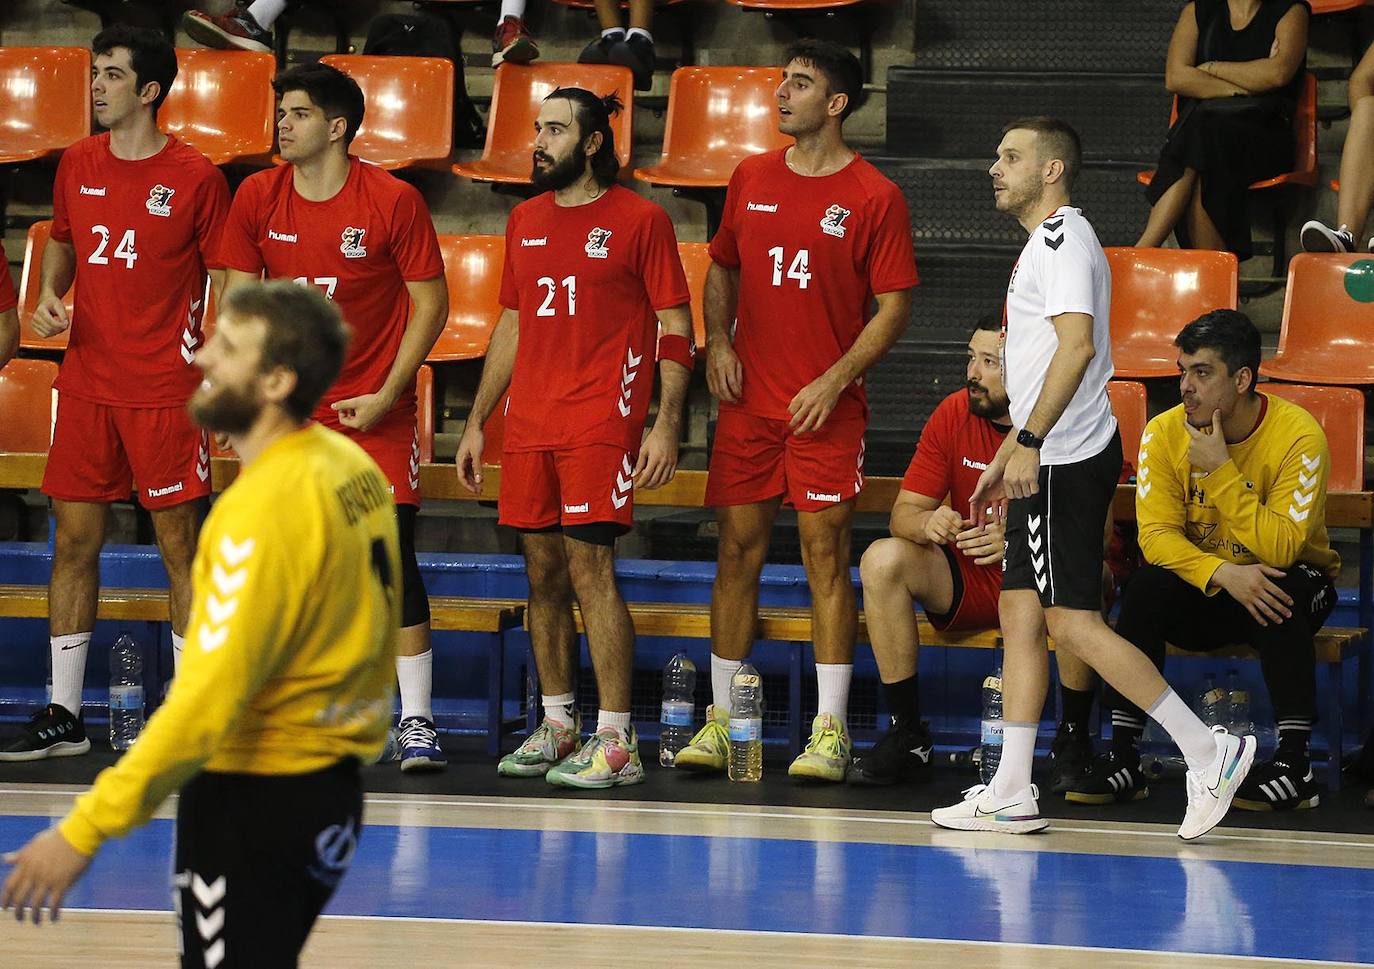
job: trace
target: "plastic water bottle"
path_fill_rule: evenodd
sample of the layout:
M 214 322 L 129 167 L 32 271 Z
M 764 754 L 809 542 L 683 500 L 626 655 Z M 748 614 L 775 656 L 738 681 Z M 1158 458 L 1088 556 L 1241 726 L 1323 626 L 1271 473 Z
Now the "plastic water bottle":
M 1250 694 L 1242 682 L 1238 670 L 1232 669 L 1226 673 L 1226 688 L 1229 705 L 1229 717 L 1228 730 L 1235 735 L 1244 735 L 1252 732 L 1252 725 L 1250 721 Z
M 745 662 L 732 676 L 730 688 L 731 715 L 729 722 L 729 737 L 730 741 L 728 774 L 730 781 L 759 782 L 762 774 L 762 713 L 763 701 L 761 677 L 755 668 Z
M 691 742 L 695 704 L 696 666 L 685 654 L 677 653 L 669 660 L 664 669 L 659 741 L 661 766 L 673 767 L 677 752 Z
M 1000 762 L 1003 740 L 1003 713 L 1002 672 L 1000 667 L 983 681 L 982 692 L 981 756 L 979 762 L 980 778 L 984 784 L 990 784 Z
M 1200 701 L 1199 716 L 1209 728 L 1217 725 L 1226 726 L 1230 723 L 1230 698 L 1226 689 L 1217 685 L 1215 677 L 1208 675 L 1205 679 Z
M 134 638 L 126 634 L 119 637 L 111 650 L 109 707 L 110 745 L 115 750 L 122 751 L 130 748 L 143 728 L 145 719 L 143 673 L 141 651 Z

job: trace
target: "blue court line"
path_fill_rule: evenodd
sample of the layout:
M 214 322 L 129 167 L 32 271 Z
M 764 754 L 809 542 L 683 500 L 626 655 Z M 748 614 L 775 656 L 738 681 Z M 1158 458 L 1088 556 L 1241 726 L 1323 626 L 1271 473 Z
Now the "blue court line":
M 1113 948 L 1374 963 L 1374 922 L 1365 917 L 1374 898 L 1374 870 L 1054 852 L 671 835 L 377 825 L 366 828 L 351 870 L 326 911 L 336 915 L 465 919 L 755 930 Z M 70 907 L 169 911 L 173 824 L 157 820 L 128 838 L 108 845 L 66 903 Z M 50 823 L 45 818 L 0 816 L 0 849 L 16 846 Z

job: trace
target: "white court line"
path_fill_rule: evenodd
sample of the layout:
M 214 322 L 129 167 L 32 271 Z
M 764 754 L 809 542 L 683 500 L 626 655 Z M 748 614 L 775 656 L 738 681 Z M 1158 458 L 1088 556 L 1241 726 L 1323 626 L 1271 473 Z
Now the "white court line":
M 634 932 L 668 932 L 690 934 L 726 934 L 768 938 L 789 938 L 852 941 L 858 940 L 905 944 L 966 945 L 990 948 L 1023 947 L 1049 951 L 1214 958 L 1300 966 L 1358 967 L 1366 964 L 1313 959 L 1160 949 L 1148 949 L 951 938 L 803 932 L 777 930 L 723 929 L 696 927 L 611 924 L 587 922 L 564 922 L 407 916 L 370 916 L 325 914 L 320 916 L 320 920 L 420 924 L 436 924 L 474 927 L 493 926 L 524 928 L 565 927 Z M 172 915 L 172 910 L 65 908 L 64 911 L 95 915 Z

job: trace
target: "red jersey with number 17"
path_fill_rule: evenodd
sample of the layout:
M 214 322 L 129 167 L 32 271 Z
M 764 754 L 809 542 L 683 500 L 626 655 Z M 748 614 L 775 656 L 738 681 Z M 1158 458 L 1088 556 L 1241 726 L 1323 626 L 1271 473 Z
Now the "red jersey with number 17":
M 746 158 L 737 166 L 730 180 L 722 221 L 710 245 L 710 255 L 719 266 L 740 271 L 734 347 L 744 371 L 740 403 L 721 405 L 773 420 L 790 420 L 788 406 L 795 394 L 839 360 L 852 346 L 867 323 L 872 295 L 908 289 L 918 283 L 906 201 L 897 186 L 859 155 L 840 171 L 824 177 L 806 177 L 793 172 L 785 162 L 786 148 Z M 867 404 L 861 378 L 843 390 L 830 419 L 866 418 Z
M 207 269 L 222 265 L 213 258 L 230 200 L 225 176 L 200 153 L 172 136 L 157 154 L 135 161 L 118 158 L 111 152 L 109 133 L 78 141 L 64 152 L 54 181 L 52 239 L 73 245 L 76 258 L 75 302 L 68 341 L 56 386 L 62 392 L 94 403 L 128 407 L 183 406 L 201 380 L 192 358 L 201 341 L 201 328 L 207 294 Z
M 285 165 L 250 176 L 238 189 L 224 232 L 221 253 L 223 264 L 230 269 L 318 286 L 339 307 L 353 335 L 341 375 L 325 395 L 317 414 L 332 414 L 328 406 L 341 399 L 374 393 L 382 387 L 395 361 L 410 315 L 410 299 L 404 283 L 429 280 L 444 275 L 443 263 L 430 214 L 418 190 L 381 169 L 351 157 L 349 173 L 342 189 L 330 199 L 315 203 L 295 192 L 293 166 Z M 400 400 L 396 407 L 410 406 L 413 396 Z
M 658 311 L 688 304 L 689 294 L 671 222 L 663 208 L 616 184 L 603 196 L 582 206 L 559 207 L 549 192 L 516 206 L 508 220 L 501 304 L 519 312 L 519 337 L 506 414 L 504 446 L 507 451 L 553 450 L 608 443 L 637 453 L 653 387 Z

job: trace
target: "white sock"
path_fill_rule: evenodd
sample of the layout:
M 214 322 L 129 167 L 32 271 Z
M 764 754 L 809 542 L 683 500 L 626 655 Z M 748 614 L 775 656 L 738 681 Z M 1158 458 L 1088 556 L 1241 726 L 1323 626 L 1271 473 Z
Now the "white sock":
M 431 705 L 433 661 L 433 653 L 432 649 L 415 656 L 397 656 L 396 665 L 401 697 L 401 718 L 422 717 L 427 720 L 433 721 Z
M 526 0 L 502 0 L 498 19 L 498 23 L 502 22 L 508 17 L 513 17 L 522 20 L 526 5 Z
M 712 654 L 711 663 L 712 701 L 716 708 L 722 711 L 728 717 L 730 710 L 730 682 L 735 673 L 742 665 L 742 661 L 725 659 Z
M 275 21 L 282 15 L 288 0 L 254 0 L 248 7 L 248 12 L 263 30 L 270 30 Z
M 817 663 L 816 668 L 818 687 L 818 714 L 830 713 L 842 721 L 847 721 L 847 706 L 853 670 L 853 664 L 824 664 Z
M 603 39 L 616 40 L 624 39 L 626 30 L 622 27 L 606 28 L 600 32 Z
M 1000 762 L 990 786 L 994 795 L 998 797 L 1010 797 L 1030 787 L 1036 736 L 1038 728 L 1038 723 L 1006 721 L 1003 725 L 1003 742 Z
M 63 707 L 75 716 L 79 716 L 80 712 L 87 653 L 92 634 L 88 631 L 66 635 L 50 637 L 50 652 L 52 664 L 52 703 Z
M 557 695 L 540 695 L 545 718 L 561 726 L 570 727 L 574 724 L 574 715 L 575 695 L 571 692 Z
M 597 729 L 598 732 L 609 727 L 615 728 L 622 738 L 627 738 L 629 733 L 631 716 L 630 712 L 615 712 L 599 709 Z
M 627 41 L 637 35 L 643 36 L 651 45 L 653 42 L 652 33 L 646 29 L 638 27 L 630 27 L 626 35 Z
M 1216 756 L 1217 750 L 1216 740 L 1210 730 L 1179 696 L 1171 688 L 1167 688 L 1146 713 L 1166 731 L 1182 753 L 1190 770 L 1205 770 Z
M 171 636 L 174 664 L 174 676 L 179 670 L 184 644 L 184 637 L 173 632 Z

